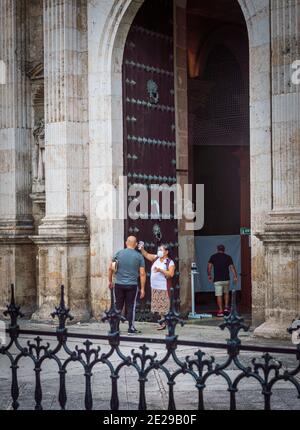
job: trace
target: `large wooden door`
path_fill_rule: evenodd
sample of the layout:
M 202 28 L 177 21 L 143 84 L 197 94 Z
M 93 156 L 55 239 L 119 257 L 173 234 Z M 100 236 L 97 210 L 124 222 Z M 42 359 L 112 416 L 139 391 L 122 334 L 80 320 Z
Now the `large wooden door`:
M 173 201 L 171 197 L 171 212 L 167 214 L 162 214 L 161 200 L 151 198 L 150 193 L 157 185 L 164 185 L 172 186 L 176 181 L 176 154 L 175 131 L 173 36 L 173 9 L 172 2 L 168 0 L 149 0 L 144 3 L 134 21 L 129 32 L 126 43 L 123 62 L 124 159 L 124 174 L 128 179 L 128 187 L 135 183 L 145 185 L 148 191 L 149 199 L 148 219 L 140 219 L 134 220 L 129 216 L 125 223 L 125 237 L 130 234 L 136 235 L 138 239 L 145 241 L 145 248 L 151 253 L 155 253 L 159 243 L 167 243 L 171 249 L 172 257 L 178 262 L 178 245 L 177 222 L 174 218 Z M 162 219 L 169 214 L 169 219 Z M 147 296 L 149 300 L 149 287 Z M 149 265 L 147 271 L 149 276 Z

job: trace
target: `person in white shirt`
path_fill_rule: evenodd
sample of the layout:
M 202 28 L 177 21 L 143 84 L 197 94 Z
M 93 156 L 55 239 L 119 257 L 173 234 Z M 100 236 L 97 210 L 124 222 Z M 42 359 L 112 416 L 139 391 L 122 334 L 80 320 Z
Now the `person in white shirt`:
M 159 314 L 161 319 L 169 310 L 170 304 L 170 291 L 171 285 L 175 272 L 175 265 L 173 260 L 169 258 L 169 250 L 166 245 L 162 245 L 159 247 L 156 255 L 147 252 L 142 245 L 140 248 L 142 255 L 148 260 L 153 263 L 151 269 L 151 276 L 150 280 L 151 288 L 151 312 Z M 158 330 L 164 330 L 167 326 L 163 324 L 158 327 Z

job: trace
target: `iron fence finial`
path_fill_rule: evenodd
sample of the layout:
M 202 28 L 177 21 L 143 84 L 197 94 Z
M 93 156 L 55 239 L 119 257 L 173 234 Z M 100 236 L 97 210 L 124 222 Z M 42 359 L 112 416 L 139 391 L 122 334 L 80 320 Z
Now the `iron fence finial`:
M 64 285 L 61 285 L 60 302 L 59 306 L 55 307 L 55 311 L 51 313 L 51 317 L 53 318 L 58 317 L 59 322 L 58 331 L 65 331 L 66 329 L 66 322 L 68 318 L 71 322 L 74 318 L 70 313 L 70 309 L 65 306 L 65 300 Z
M 220 329 L 223 330 L 227 328 L 230 334 L 230 339 L 228 340 L 228 344 L 234 347 L 238 346 L 241 342 L 239 338 L 239 332 L 242 330 L 246 332 L 249 331 L 249 326 L 244 323 L 244 318 L 239 315 L 237 311 L 236 296 L 236 290 L 232 290 L 231 307 L 231 311 L 229 315 L 224 317 L 224 322 L 219 325 Z
M 15 289 L 13 282 L 10 287 L 11 289 L 10 299 L 10 303 L 5 307 L 8 309 L 3 312 L 4 316 L 9 316 L 10 318 L 10 328 L 17 327 L 18 318 L 20 318 L 24 316 L 24 314 L 20 311 L 21 307 L 16 305 L 15 298 L 15 293 L 14 289 Z

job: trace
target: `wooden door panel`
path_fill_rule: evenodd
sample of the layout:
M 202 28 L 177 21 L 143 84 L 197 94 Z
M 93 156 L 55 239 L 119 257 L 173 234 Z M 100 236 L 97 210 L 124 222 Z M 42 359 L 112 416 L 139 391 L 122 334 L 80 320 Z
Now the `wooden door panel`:
M 172 20 L 173 14 L 172 2 L 165 0 L 152 0 L 144 3 L 132 25 L 127 38 L 123 62 L 123 96 L 124 128 L 124 175 L 128 177 L 128 185 L 135 183 L 147 185 L 149 194 L 154 184 L 172 186 L 176 181 L 176 156 L 174 91 L 173 26 Z M 155 253 L 158 243 L 166 243 L 170 246 L 174 259 L 178 262 L 178 245 L 177 222 L 174 218 L 173 206 L 171 203 L 171 219 L 143 219 L 133 220 L 129 217 L 125 224 L 125 237 L 129 234 L 135 234 L 139 239 L 144 241 L 149 252 Z M 151 199 L 149 195 L 149 215 L 156 212 L 157 204 L 151 206 Z M 159 226 L 161 233 L 161 242 L 155 236 L 153 228 Z

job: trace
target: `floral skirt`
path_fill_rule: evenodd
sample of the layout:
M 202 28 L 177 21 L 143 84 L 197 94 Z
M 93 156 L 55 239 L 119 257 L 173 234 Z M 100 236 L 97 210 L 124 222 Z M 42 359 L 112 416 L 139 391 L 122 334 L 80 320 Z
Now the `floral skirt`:
M 162 316 L 169 312 L 170 302 L 167 290 L 160 290 L 151 288 L 151 312 L 153 313 L 157 313 Z

